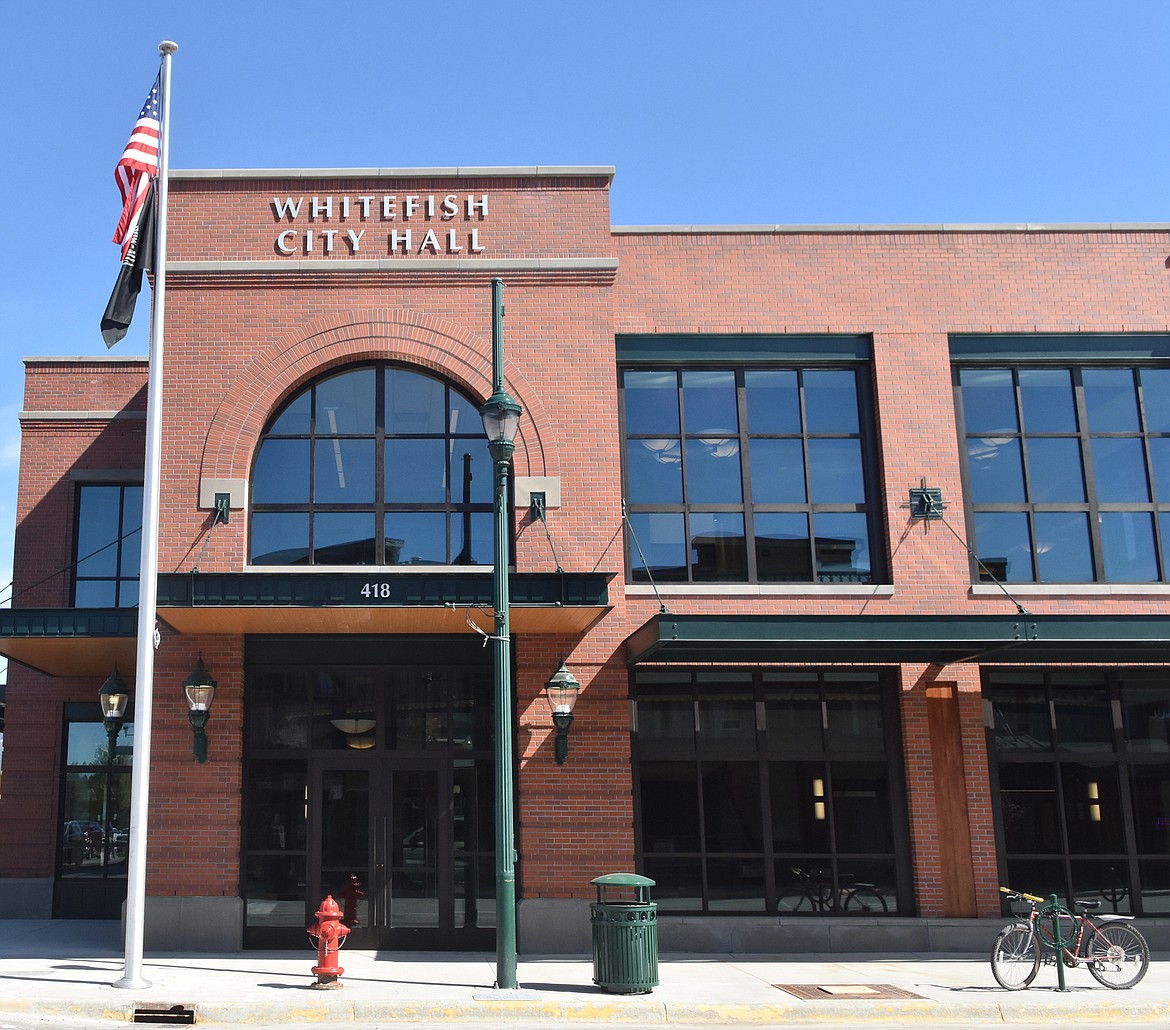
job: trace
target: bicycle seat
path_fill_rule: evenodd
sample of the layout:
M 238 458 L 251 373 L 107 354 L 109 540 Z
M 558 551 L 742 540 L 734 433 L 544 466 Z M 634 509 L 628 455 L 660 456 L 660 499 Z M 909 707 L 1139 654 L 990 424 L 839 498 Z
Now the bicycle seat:
M 1076 899 L 1073 904 L 1085 910 L 1099 909 L 1102 903 L 1100 899 L 1086 900 Z

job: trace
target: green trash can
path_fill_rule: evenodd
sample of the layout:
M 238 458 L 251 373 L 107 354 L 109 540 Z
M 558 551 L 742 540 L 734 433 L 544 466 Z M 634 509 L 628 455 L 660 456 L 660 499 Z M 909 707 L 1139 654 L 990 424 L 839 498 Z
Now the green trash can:
M 600 876 L 590 881 L 597 887 L 597 901 L 590 904 L 593 959 L 593 983 L 612 993 L 630 994 L 648 993 L 659 984 L 658 967 L 657 906 L 649 900 L 649 887 L 656 885 L 654 880 L 632 873 L 613 873 Z

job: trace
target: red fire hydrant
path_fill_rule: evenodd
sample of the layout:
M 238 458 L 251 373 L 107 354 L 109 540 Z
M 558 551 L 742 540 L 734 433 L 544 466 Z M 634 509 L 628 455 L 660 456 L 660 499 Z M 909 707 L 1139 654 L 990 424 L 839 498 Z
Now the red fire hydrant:
M 348 927 L 353 928 L 360 925 L 357 907 L 359 899 L 366 897 L 366 893 L 361 889 L 359 878 L 351 873 L 343 894 L 344 906 L 344 914 L 343 921 Z
M 344 969 L 337 964 L 338 951 L 351 930 L 341 922 L 341 914 L 335 899 L 330 895 L 324 900 L 316 913 L 317 923 L 306 929 L 318 950 L 318 963 L 311 970 L 319 979 L 312 986 L 316 989 L 336 989 L 342 986 L 338 978 L 344 974 Z

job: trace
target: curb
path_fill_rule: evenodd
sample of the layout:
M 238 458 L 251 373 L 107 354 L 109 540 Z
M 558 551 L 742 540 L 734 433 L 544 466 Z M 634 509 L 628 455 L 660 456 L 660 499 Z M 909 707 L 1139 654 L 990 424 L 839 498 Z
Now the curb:
M 185 1003 L 173 1000 L 76 1002 L 0 999 L 0 1013 L 133 1023 L 138 1010 L 158 1011 L 177 1007 L 193 1011 L 196 1025 L 297 1024 L 343 1021 L 357 1023 L 502 1023 L 559 1020 L 584 1023 L 708 1026 L 720 1025 L 749 1026 L 816 1023 L 844 1024 L 900 1022 L 917 1024 L 1030 1025 L 1058 1021 L 1113 1023 L 1119 1025 L 1170 1023 L 1170 1002 L 1086 1005 L 1083 994 L 1068 998 L 1067 1004 L 1048 999 L 1035 1003 L 1006 1004 L 998 1001 L 952 1002 L 927 999 L 889 1002 L 862 1000 L 740 1005 L 660 1002 L 649 998 L 625 999 L 560 998 L 540 992 L 519 992 L 527 996 L 504 998 L 483 994 L 466 1001 L 413 1000 L 391 1003 L 352 999 L 336 992 L 287 1003 Z

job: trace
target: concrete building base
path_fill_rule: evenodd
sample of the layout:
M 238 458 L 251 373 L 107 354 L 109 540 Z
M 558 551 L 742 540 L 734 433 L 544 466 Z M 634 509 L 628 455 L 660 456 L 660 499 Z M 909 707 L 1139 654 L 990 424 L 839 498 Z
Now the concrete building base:
M 520 953 L 529 955 L 546 954 L 590 954 L 592 947 L 589 901 L 574 899 L 536 899 L 519 899 L 517 907 L 517 946 Z
M 657 921 L 660 952 L 711 954 L 818 954 L 971 953 L 989 952 L 997 932 L 1009 920 L 1005 918 L 961 919 L 901 917 L 799 917 L 671 915 L 659 912 Z M 590 953 L 592 946 L 588 901 L 559 899 L 524 899 L 518 906 L 518 948 L 523 955 Z M 1170 951 L 1170 918 L 1145 918 L 1135 921 L 1153 951 Z
M 49 919 L 52 915 L 54 881 L 50 878 L 0 877 L 0 918 L 15 919 Z
M 243 901 L 238 897 L 208 896 L 147 896 L 145 905 L 144 948 L 153 951 L 178 952 L 210 952 L 226 953 L 242 951 Z M 122 933 L 125 939 L 126 914 L 123 906 Z

